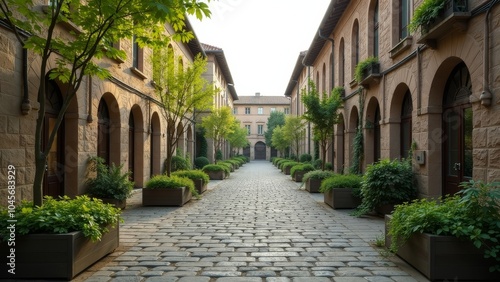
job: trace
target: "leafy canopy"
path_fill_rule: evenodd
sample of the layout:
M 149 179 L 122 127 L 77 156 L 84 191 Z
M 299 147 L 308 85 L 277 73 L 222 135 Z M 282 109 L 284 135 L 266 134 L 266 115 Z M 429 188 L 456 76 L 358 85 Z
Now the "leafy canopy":
M 273 130 L 278 126 L 283 126 L 285 123 L 285 114 L 282 112 L 276 111 L 272 111 L 274 112 L 271 112 L 267 122 L 267 129 L 264 133 L 265 139 L 266 144 L 272 144 L 272 140 Z

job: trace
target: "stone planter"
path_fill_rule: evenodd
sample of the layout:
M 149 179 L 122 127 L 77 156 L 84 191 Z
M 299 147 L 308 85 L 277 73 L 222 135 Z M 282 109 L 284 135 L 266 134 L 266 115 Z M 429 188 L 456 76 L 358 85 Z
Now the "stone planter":
M 143 188 L 142 194 L 143 206 L 182 206 L 186 203 L 192 198 L 192 194 L 188 187 L 184 187 L 173 189 L 174 188 L 157 189 L 151 189 Z
M 484 259 L 482 250 L 478 249 L 469 241 L 462 240 L 452 236 L 441 236 L 424 233 L 416 233 L 398 249 L 397 255 L 400 257 L 432 281 L 436 280 L 443 281 L 459 281 L 463 280 L 474 281 L 498 281 L 498 272 L 490 272 L 488 268 L 497 262 L 493 259 Z M 386 236 L 385 238 L 386 246 L 390 246 L 391 238 L 387 234 L 390 216 L 385 216 Z
M 380 64 L 378 63 L 373 63 L 368 67 L 363 70 L 363 76 L 362 80 L 359 84 L 364 86 L 365 88 L 369 88 L 370 84 L 378 84 L 381 76 L 380 73 Z
M 356 207 L 361 204 L 361 199 L 357 197 L 353 196 L 353 188 L 335 188 L 324 193 L 324 202 L 330 206 L 334 209 L 352 209 Z
M 225 172 L 223 171 L 206 171 L 206 172 L 211 180 L 223 180 L 225 177 Z
M 319 190 L 321 185 L 322 179 L 311 179 L 311 178 L 306 181 L 305 189 L 311 193 L 319 193 Z
M 111 204 L 115 207 L 123 210 L 124 209 L 126 208 L 126 204 L 127 202 L 125 198 L 125 200 L 121 200 L 110 198 L 102 198 L 104 199 L 100 199 L 104 202 L 102 203 L 107 203 Z
M 295 173 L 293 177 L 291 178 L 296 182 L 302 182 L 303 178 L 303 177 L 305 173 L 304 171 L 295 171 Z
M 289 166 L 287 166 L 287 167 L 283 169 L 284 174 L 286 175 L 290 175 L 291 171 L 291 167 Z
M 102 258 L 115 250 L 119 244 L 119 228 L 117 224 L 117 228 L 109 228 L 109 232 L 104 234 L 100 241 L 93 242 L 88 238 L 84 237 L 83 233 L 79 231 L 62 234 L 35 234 L 23 235 L 16 238 L 15 253 L 15 274 L 8 273 L 6 267 L 9 259 L 7 257 L 12 246 L 8 246 L 5 242 L 0 243 L 0 252 L 3 256 L 0 260 L 2 264 L 0 275 L 0 279 L 59 279 L 70 280 L 90 266 Z
M 194 181 L 195 188 L 200 195 L 206 191 L 207 189 L 207 184 L 204 184 L 202 179 L 192 179 L 193 183 Z

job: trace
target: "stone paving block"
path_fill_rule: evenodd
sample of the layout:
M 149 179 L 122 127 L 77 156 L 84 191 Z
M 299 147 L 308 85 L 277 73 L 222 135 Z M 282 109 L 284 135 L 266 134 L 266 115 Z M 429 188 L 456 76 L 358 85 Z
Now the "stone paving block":
M 179 277 L 173 277 L 161 276 L 159 277 L 151 277 L 147 278 L 144 282 L 174 282 L 181 281 L 177 278 Z
M 203 276 L 216 277 L 240 277 L 242 273 L 237 271 L 232 271 L 228 272 L 222 271 L 204 271 L 200 274 Z
M 297 278 L 293 278 L 293 282 L 327 282 L 332 281 L 328 278 L 320 277 L 306 277 L 308 278 L 302 277 L 295 277 Z
M 276 272 L 274 271 L 267 271 L 262 270 L 258 271 L 248 271 L 246 274 L 247 276 L 252 277 L 273 277 L 277 276 Z
M 220 282 L 261 282 L 262 280 L 261 278 L 249 277 L 222 277 L 224 278 L 219 278 L 215 281 Z
M 169 272 L 164 272 L 163 276 L 174 276 L 178 277 L 189 276 L 196 276 L 196 272 L 190 271 L 167 271 Z
M 313 275 L 308 271 L 281 271 L 280 276 L 293 277 L 310 277 Z M 295 278 L 294 279 L 295 281 Z
M 182 277 L 176 282 L 208 282 L 210 281 L 210 277 L 192 276 L 194 277 Z

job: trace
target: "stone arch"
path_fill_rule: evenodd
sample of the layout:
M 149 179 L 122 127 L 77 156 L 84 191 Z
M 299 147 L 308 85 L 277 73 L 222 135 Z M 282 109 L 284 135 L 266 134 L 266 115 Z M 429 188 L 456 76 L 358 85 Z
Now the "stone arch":
M 365 137 L 365 164 L 370 164 L 378 161 L 381 157 L 381 110 L 378 101 L 376 97 L 371 97 L 368 101 L 366 105 L 365 124 L 363 125 L 364 129 Z
M 335 127 L 336 127 L 335 132 L 335 139 L 336 139 L 334 143 L 335 147 L 335 158 L 336 162 L 335 166 L 338 173 L 343 173 L 345 169 L 345 135 L 344 137 L 345 127 L 344 118 L 343 114 L 339 114 L 338 121 L 338 122 Z
M 96 112 L 98 117 L 97 148 L 97 155 L 102 157 L 110 164 L 120 165 L 121 161 L 121 124 L 120 107 L 116 98 L 113 94 L 107 92 L 102 95 L 99 105 L 95 112 Z M 105 139 L 107 140 L 106 144 L 101 144 L 107 146 L 106 148 L 99 148 L 99 144 Z M 106 110 L 106 117 L 100 115 L 101 111 Z M 103 154 L 106 154 L 106 158 Z
M 194 160 L 194 137 L 193 128 L 190 123 L 186 131 L 186 135 L 187 147 L 186 153 L 189 157 L 190 160 Z
M 150 145 L 150 177 L 161 174 L 161 128 L 160 119 L 158 113 L 154 112 L 151 117 L 151 122 Z
M 357 17 L 354 21 L 352 28 L 351 41 L 351 79 L 354 79 L 354 73 L 356 65 L 359 63 L 360 53 L 360 29 L 358 20 Z
M 176 146 L 179 151 L 183 153 L 182 154 L 184 157 L 186 145 L 185 144 L 186 139 L 185 136 L 186 132 L 184 132 L 184 124 L 181 122 L 179 122 L 177 126 L 177 131 L 178 133 L 182 132 L 182 133 L 179 137 L 178 141 L 177 142 L 177 146 Z
M 354 155 L 354 150 L 353 146 L 354 142 L 354 138 L 358 127 L 359 119 L 359 111 L 357 107 L 353 106 L 351 109 L 349 116 L 349 119 L 347 123 L 348 126 L 345 131 L 345 138 L 347 142 L 347 144 L 350 144 L 347 149 L 347 154 L 348 158 L 349 166 L 352 164 Z
M 134 187 L 143 187 L 144 181 L 144 121 L 142 109 L 135 103 L 130 110 L 129 121 L 128 152 L 128 165 L 129 169 L 132 173 L 132 178 L 135 184 Z
M 406 101 L 410 103 L 411 108 L 410 110 L 417 108 L 414 106 L 413 97 L 416 96 L 412 94 L 407 84 L 403 83 L 399 83 L 396 87 L 391 100 L 389 107 L 389 117 L 387 121 L 389 128 L 390 133 L 389 136 L 389 158 L 392 159 L 396 158 L 407 157 L 401 154 L 401 150 L 402 146 L 407 146 L 403 142 L 405 130 L 402 130 L 402 126 L 405 127 L 405 124 L 402 125 L 403 111 L 403 105 Z M 408 124 L 411 133 L 412 132 L 412 123 Z M 404 100 L 409 96 L 409 101 Z M 412 121 L 411 117 L 408 121 Z M 413 116 L 412 112 L 411 116 Z
M 259 141 L 255 143 L 254 148 L 255 156 L 254 154 L 254 159 L 257 160 L 265 160 L 267 156 L 266 153 L 267 148 L 265 143 L 261 141 Z

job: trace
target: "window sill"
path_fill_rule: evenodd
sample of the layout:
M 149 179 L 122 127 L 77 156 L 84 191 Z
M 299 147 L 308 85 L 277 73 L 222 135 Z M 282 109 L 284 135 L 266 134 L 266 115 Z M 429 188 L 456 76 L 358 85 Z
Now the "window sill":
M 145 80 L 147 77 L 142 71 L 134 67 L 131 67 L 130 69 L 132 73 L 139 77 L 140 79 Z
M 413 37 L 411 36 L 407 36 L 407 37 L 403 39 L 390 50 L 390 58 L 393 58 L 399 55 L 411 47 L 413 41 Z

